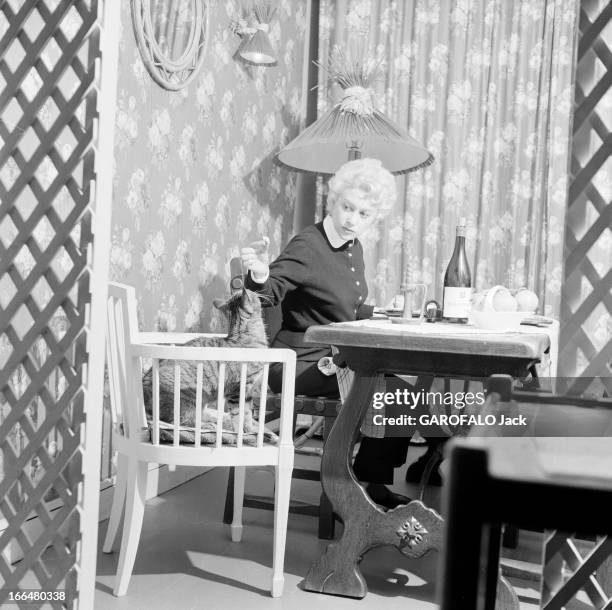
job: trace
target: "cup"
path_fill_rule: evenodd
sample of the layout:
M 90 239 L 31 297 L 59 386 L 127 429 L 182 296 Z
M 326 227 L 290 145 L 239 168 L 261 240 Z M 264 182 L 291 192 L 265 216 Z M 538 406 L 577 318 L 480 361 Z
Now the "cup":
M 420 323 L 424 321 L 424 307 L 426 299 L 427 288 L 425 284 L 419 283 L 406 283 L 401 286 L 401 290 L 404 296 L 404 308 L 402 316 L 405 322 Z

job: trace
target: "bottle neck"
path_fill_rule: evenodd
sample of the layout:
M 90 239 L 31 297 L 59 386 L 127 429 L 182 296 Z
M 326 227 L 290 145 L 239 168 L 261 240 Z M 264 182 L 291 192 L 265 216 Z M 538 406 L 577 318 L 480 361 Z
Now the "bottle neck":
M 456 236 L 455 247 L 455 251 L 459 251 L 465 248 L 465 235 L 460 235 L 458 232 Z

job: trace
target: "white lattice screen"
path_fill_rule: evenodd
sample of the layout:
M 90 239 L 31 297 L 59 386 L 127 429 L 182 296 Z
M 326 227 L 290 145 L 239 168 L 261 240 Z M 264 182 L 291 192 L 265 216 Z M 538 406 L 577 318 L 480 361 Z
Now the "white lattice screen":
M 561 376 L 570 377 L 579 376 L 572 390 L 577 393 L 606 390 L 612 395 L 611 365 L 612 361 L 612 156 L 612 3 L 608 0 L 582 0 L 576 76 L 572 160 L 565 242 L 565 279 L 562 296 L 559 371 Z M 547 533 L 544 546 L 541 608 L 548 610 L 561 609 L 572 603 L 586 607 L 576 596 L 580 594 L 586 597 L 593 608 L 612 608 L 612 541 L 608 536 L 589 544 L 565 533 L 555 531 Z M 592 385 L 591 378 L 601 376 L 603 384 Z
M 581 376 L 574 389 L 578 393 L 587 390 L 589 377 L 604 376 L 608 393 L 612 393 L 612 242 L 612 4 L 608 0 L 581 0 L 580 29 L 577 61 L 571 171 L 565 241 L 565 274 L 561 305 L 561 320 L 559 374 L 566 377 Z
M 108 216 L 95 203 L 103 190 L 95 180 L 111 182 L 108 160 L 100 170 L 101 147 L 112 155 L 112 139 L 102 147 L 99 135 L 100 85 L 109 80 L 108 69 L 101 70 L 101 41 L 109 42 L 102 26 L 102 10 L 110 11 L 102 0 L 5 0 L 0 3 L 0 446 L 1 450 L 0 477 L 0 605 L 21 588 L 66 592 L 65 607 L 78 607 L 79 591 L 87 590 L 86 597 L 92 601 L 93 581 L 83 584 L 83 574 L 91 572 L 91 536 L 85 529 L 91 522 L 86 505 L 96 506 L 87 488 L 98 489 L 98 470 L 94 474 L 96 488 L 87 485 L 84 463 L 99 463 L 99 454 L 90 460 L 83 448 L 95 451 L 99 415 L 94 408 L 102 383 L 93 383 L 95 369 L 100 377 L 101 329 L 91 332 L 90 321 L 105 297 L 92 295 L 96 279 L 106 293 L 105 243 L 93 250 L 95 231 L 102 237 Z M 8 547 L 16 542 L 24 559 L 13 565 Z M 33 516 L 43 525 L 34 532 L 26 524 Z M 20 607 L 41 607 L 23 601 Z
M 546 532 L 543 556 L 544 567 L 542 577 L 540 607 L 544 610 L 562 610 L 567 607 L 588 607 L 584 602 L 584 598 L 588 599 L 592 607 L 598 609 L 611 608 L 612 598 L 609 557 L 612 552 L 612 540 L 608 537 L 589 542 L 574 539 L 561 531 Z

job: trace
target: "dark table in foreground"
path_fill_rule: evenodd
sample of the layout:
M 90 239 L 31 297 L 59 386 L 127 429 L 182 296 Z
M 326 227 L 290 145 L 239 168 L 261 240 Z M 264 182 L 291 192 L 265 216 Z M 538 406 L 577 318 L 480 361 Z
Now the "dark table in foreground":
M 445 508 L 447 523 L 446 549 L 442 574 L 438 586 L 442 610 L 460 610 L 478 607 L 495 609 L 500 545 L 500 523 L 514 523 L 522 527 L 546 530 L 544 556 L 565 555 L 565 532 L 608 536 L 598 541 L 586 558 L 574 557 L 570 563 L 573 573 L 569 576 L 547 558 L 543 569 L 540 607 L 555 609 L 564 608 L 581 588 L 587 589 L 594 608 L 612 607 L 612 600 L 594 580 L 593 573 L 612 552 L 612 438 L 501 438 L 472 437 L 451 440 L 449 467 L 450 474 L 448 487 L 445 491 Z M 475 494 L 480 499 L 477 503 L 465 501 Z M 486 562 L 481 555 L 482 548 L 486 548 Z
M 355 371 L 355 377 L 348 396 L 336 420 L 324 449 L 321 470 L 322 485 L 336 513 L 345 524 L 341 539 L 329 544 L 323 555 L 310 569 L 305 580 L 305 589 L 318 592 L 360 598 L 367 594 L 367 586 L 358 565 L 364 553 L 373 547 L 385 544 L 395 545 L 406 556 L 419 557 L 432 549 L 439 550 L 442 539 L 442 517 L 418 500 L 389 511 L 384 511 L 374 504 L 354 476 L 351 463 L 352 453 L 362 419 L 370 403 L 377 376 L 383 372 L 430 377 L 435 376 L 455 378 L 484 378 L 496 373 L 506 373 L 518 378 L 524 377 L 549 346 L 549 337 L 543 333 L 481 333 L 456 325 L 426 324 L 418 326 L 402 326 L 389 323 L 368 321 L 311 327 L 307 330 L 306 340 L 314 343 L 334 345 L 340 350 L 339 358 Z

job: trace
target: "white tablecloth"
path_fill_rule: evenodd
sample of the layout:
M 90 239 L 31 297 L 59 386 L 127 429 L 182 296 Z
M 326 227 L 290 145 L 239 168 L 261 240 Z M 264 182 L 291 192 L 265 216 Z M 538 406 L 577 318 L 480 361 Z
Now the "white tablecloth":
M 544 327 L 524 326 L 517 328 L 484 329 L 469 325 L 442 323 L 401 324 L 392 322 L 388 319 L 369 319 L 346 323 L 338 323 L 338 325 L 348 324 L 365 328 L 392 330 L 399 333 L 447 335 L 451 336 L 517 334 L 547 334 L 551 343 L 549 353 L 543 356 L 541 363 L 537 365 L 537 369 L 539 377 L 555 377 L 557 370 L 559 335 L 559 322 L 554 320 L 551 325 Z M 349 367 L 337 369 L 337 376 L 341 400 L 345 400 L 355 373 Z M 371 422 L 374 411 L 371 405 L 365 416 L 361 431 L 365 436 L 380 438 L 384 437 L 384 426 L 374 426 Z M 375 392 L 385 392 L 385 387 L 384 375 L 380 375 L 376 383 Z M 375 411 L 384 415 L 384 409 Z

